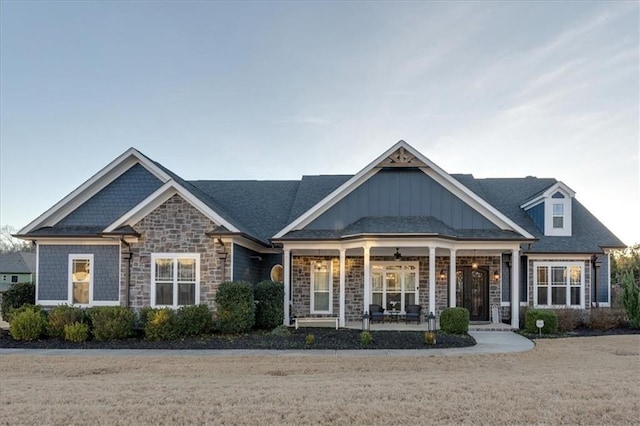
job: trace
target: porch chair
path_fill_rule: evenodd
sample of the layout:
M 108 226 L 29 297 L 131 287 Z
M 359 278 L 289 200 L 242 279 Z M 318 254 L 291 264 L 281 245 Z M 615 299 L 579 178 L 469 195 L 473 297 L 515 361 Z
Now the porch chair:
M 422 309 L 420 305 L 406 305 L 405 310 L 406 314 L 405 315 L 405 323 L 407 324 L 411 321 L 416 321 L 418 325 L 419 323 L 420 325 L 421 313 L 421 309 Z
M 384 323 L 384 308 L 377 304 L 370 304 L 369 307 L 370 322 L 372 323 L 376 321 Z

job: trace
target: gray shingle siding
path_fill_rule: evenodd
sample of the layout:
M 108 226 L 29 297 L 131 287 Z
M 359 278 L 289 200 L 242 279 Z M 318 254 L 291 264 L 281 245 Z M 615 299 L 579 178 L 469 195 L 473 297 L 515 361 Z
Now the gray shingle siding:
M 83 226 L 96 225 L 107 226 L 143 200 L 162 185 L 161 181 L 139 164 L 136 164 L 75 210 L 60 221 L 57 225 L 62 226 L 78 225 Z
M 68 301 L 68 267 L 70 254 L 93 254 L 94 261 L 93 270 L 93 297 L 94 301 L 119 301 L 119 246 L 111 245 L 39 245 L 38 300 Z

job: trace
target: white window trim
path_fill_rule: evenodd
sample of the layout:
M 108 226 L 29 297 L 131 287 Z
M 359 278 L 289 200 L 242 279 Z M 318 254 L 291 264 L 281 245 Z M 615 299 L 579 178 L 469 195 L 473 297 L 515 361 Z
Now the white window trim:
M 548 262 L 539 262 L 533 261 L 533 306 L 536 308 L 559 309 L 585 309 L 585 262 Z M 572 267 L 580 267 L 581 273 L 580 295 L 581 301 L 580 305 L 562 304 L 564 305 L 538 304 L 538 287 L 537 283 L 538 267 L 565 267 L 569 269 Z M 549 272 L 548 276 L 549 280 L 548 285 L 548 299 L 551 298 L 551 275 Z M 566 285 L 567 291 L 567 300 L 570 300 L 570 285 L 568 280 Z M 566 278 L 569 280 L 569 274 Z
M 403 267 L 407 266 L 415 268 L 415 282 L 416 288 L 414 291 L 416 304 L 420 305 L 419 296 L 419 285 L 420 281 L 419 272 L 419 262 L 415 261 L 376 261 L 371 263 L 370 267 L 371 269 L 370 277 L 372 275 L 373 269 L 376 266 L 383 267 L 384 275 L 387 266 L 403 266 L 401 277 L 401 290 L 401 302 L 400 314 L 404 316 L 405 312 L 404 308 L 405 302 L 405 293 L 413 293 L 406 290 L 405 273 L 406 269 Z M 383 275 L 383 303 L 386 305 L 386 294 L 388 291 L 386 281 Z M 373 300 L 373 286 L 372 284 L 370 293 L 369 300 Z M 386 309 L 386 306 L 381 306 Z
M 94 288 L 94 254 L 68 254 L 68 297 L 67 304 L 82 307 L 88 307 L 94 304 L 93 298 Z M 89 299 L 87 304 L 73 303 L 73 260 L 89 260 L 90 271 L 89 272 Z
M 327 260 L 325 261 L 319 261 L 311 262 L 310 285 L 310 314 L 333 314 L 333 262 Z M 329 303 L 328 310 L 316 310 L 314 304 L 315 306 L 315 283 L 314 272 L 317 265 L 322 265 L 328 269 L 329 277 Z
M 172 259 L 175 263 L 179 259 L 195 259 L 196 264 L 195 301 L 195 305 L 200 304 L 200 253 L 152 253 L 150 266 L 151 272 L 150 295 L 150 305 L 153 307 L 164 307 L 176 309 L 180 307 L 178 304 L 177 265 L 173 268 L 173 305 L 162 305 L 156 304 L 156 297 L 155 260 L 159 258 L 166 259 Z

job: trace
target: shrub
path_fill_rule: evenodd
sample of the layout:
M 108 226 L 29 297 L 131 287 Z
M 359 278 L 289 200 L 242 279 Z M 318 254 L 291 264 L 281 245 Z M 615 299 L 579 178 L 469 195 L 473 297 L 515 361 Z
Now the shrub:
M 291 332 L 287 326 L 281 325 L 271 330 L 270 334 L 276 336 L 290 336 Z
M 9 286 L 8 290 L 3 294 L 0 309 L 2 313 L 2 317 L 4 321 L 9 321 L 10 313 L 12 310 L 27 304 L 30 305 L 35 305 L 35 284 L 31 283 L 16 283 Z
M 263 281 L 256 285 L 254 292 L 254 296 L 256 303 L 255 322 L 256 327 L 261 329 L 270 330 L 278 326 L 283 324 L 284 314 L 284 289 L 283 284 L 271 281 Z
M 132 336 L 135 322 L 135 315 L 133 311 L 127 308 L 118 306 L 107 306 L 105 307 L 93 307 L 88 309 L 87 314 L 92 324 L 94 338 L 99 341 L 116 340 L 125 339 Z
M 305 342 L 308 346 L 312 346 L 315 342 L 315 336 L 312 334 L 307 334 L 305 338 Z
M 49 312 L 48 319 L 48 333 L 50 337 L 60 338 L 64 338 L 65 334 L 64 326 L 73 324 L 77 322 L 81 323 L 85 322 L 85 313 L 83 309 L 76 307 L 65 305 L 58 305 Z
M 192 336 L 199 336 L 213 333 L 212 332 L 213 324 L 212 314 L 207 305 L 197 305 L 193 306 L 184 306 L 178 309 L 176 316 L 177 329 L 178 333 L 181 337 Z
M 79 343 L 87 340 L 89 336 L 89 328 L 88 324 L 79 322 L 75 322 L 71 324 L 65 324 L 63 328 L 64 339 L 68 341 Z
M 171 308 L 162 308 L 158 309 L 155 309 L 148 312 L 146 324 L 144 328 L 145 338 L 152 341 L 165 340 L 172 340 L 176 338 L 178 334 L 176 316 L 174 312 Z
M 629 321 L 630 326 L 633 328 L 640 328 L 640 292 L 634 278 L 632 271 L 627 271 L 623 277 L 623 302 Z
M 566 332 L 574 330 L 583 324 L 583 315 L 581 310 L 575 309 L 559 309 L 555 311 L 557 317 L 558 331 L 561 332 Z
M 22 310 L 14 312 L 11 317 L 9 332 L 15 340 L 35 340 L 41 337 L 45 333 L 47 324 L 46 318 L 44 314 L 40 309 L 33 307 L 24 307 Z
M 624 310 L 607 308 L 592 308 L 590 311 L 588 326 L 593 329 L 602 330 L 607 330 L 626 327 L 628 323 L 627 321 L 627 317 Z
M 536 321 L 540 319 L 545 321 L 541 332 L 545 334 L 550 334 L 557 333 L 558 329 L 558 322 L 556 313 L 552 310 L 540 309 L 528 309 L 526 313 L 525 324 L 525 332 L 533 334 L 537 334 L 539 330 L 536 325 Z
M 466 308 L 458 307 L 451 308 L 447 308 L 443 310 L 440 316 L 440 329 L 444 332 L 454 334 L 467 334 L 469 327 L 469 312 Z
M 362 331 L 360 335 L 360 339 L 362 346 L 367 346 L 371 344 L 373 340 L 371 333 L 367 331 Z
M 217 323 L 221 332 L 226 333 L 240 333 L 250 331 L 253 326 L 255 321 L 253 291 L 251 284 L 242 281 L 238 282 L 227 282 L 221 283 L 216 293 L 217 317 Z

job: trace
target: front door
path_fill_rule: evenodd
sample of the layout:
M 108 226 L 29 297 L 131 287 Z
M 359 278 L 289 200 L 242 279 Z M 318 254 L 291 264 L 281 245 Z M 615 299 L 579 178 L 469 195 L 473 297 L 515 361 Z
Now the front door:
M 488 270 L 480 268 L 476 269 L 469 267 L 464 267 L 457 270 L 456 291 L 456 303 L 458 307 L 463 307 L 469 310 L 470 316 L 470 321 L 489 321 L 488 291 L 489 289 L 489 275 Z

